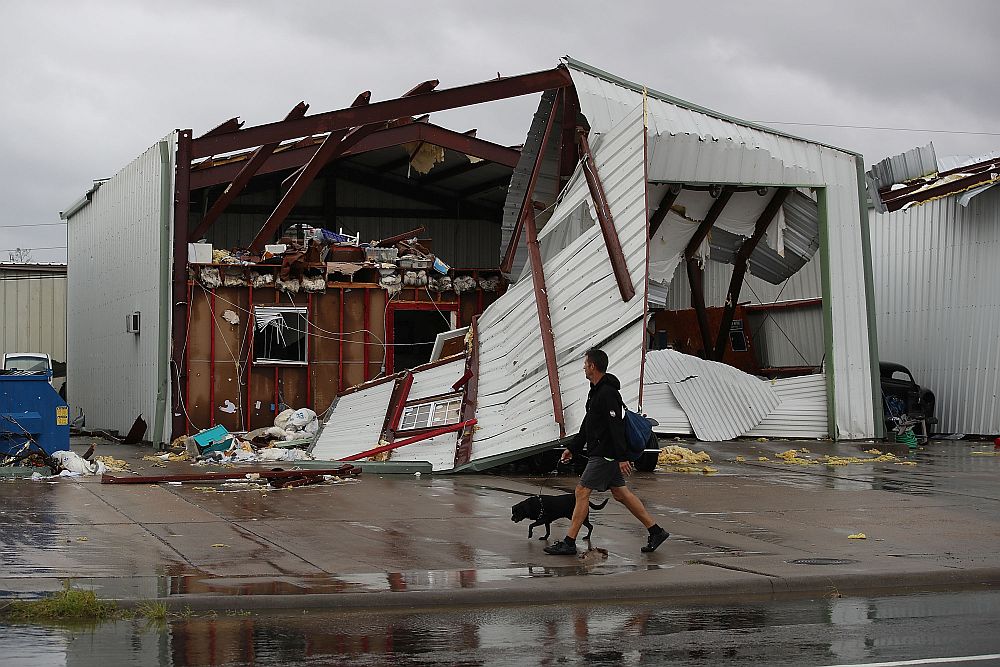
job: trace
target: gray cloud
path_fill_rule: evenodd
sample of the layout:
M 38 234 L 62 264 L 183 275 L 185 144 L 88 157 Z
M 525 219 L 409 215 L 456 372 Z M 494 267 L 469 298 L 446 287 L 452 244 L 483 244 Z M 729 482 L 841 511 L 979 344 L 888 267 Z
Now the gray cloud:
M 65 245 L 62 227 L 2 227 L 58 221 L 58 211 L 82 194 L 94 178 L 107 177 L 174 128 L 190 127 L 198 134 L 238 114 L 251 125 L 276 120 L 303 98 L 317 111 L 343 107 L 362 90 L 372 90 L 374 100 L 395 97 L 423 79 L 440 78 L 443 87 L 551 67 L 564 53 L 660 90 L 733 115 L 756 120 L 997 132 L 999 90 L 989 84 L 1000 6 L 985 0 L 950 3 L 845 0 L 837 3 L 715 1 L 711 3 L 609 2 L 406 3 L 388 2 L 351 5 L 314 0 L 292 2 L 195 2 L 147 3 L 107 0 L 87 3 L 34 2 L 5 7 L 5 39 L 0 45 L 0 84 L 5 99 L 0 112 L 0 194 L 5 205 L 0 216 L 0 248 Z M 1000 137 L 781 125 L 781 129 L 864 153 L 869 163 L 933 139 L 940 153 L 982 153 L 1000 147 Z M 534 97 L 436 114 L 437 121 L 460 130 L 477 127 L 482 137 L 506 143 L 521 142 L 536 101 Z M 36 251 L 36 260 L 63 260 L 62 251 Z

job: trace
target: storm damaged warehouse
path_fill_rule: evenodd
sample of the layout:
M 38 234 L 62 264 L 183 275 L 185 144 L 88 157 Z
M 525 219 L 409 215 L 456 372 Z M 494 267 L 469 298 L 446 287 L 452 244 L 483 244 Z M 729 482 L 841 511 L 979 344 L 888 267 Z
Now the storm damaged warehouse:
M 69 401 L 85 410 L 90 426 L 123 429 L 138 413 L 154 416 L 153 439 L 160 442 L 220 423 L 234 432 L 268 426 L 284 407 L 309 407 L 326 419 L 311 454 L 333 460 L 368 458 L 430 462 L 435 471 L 481 469 L 549 448 L 580 428 L 588 384 L 579 368 L 584 351 L 597 345 L 609 354 L 627 404 L 659 420 L 661 431 L 717 440 L 755 434 L 860 439 L 882 435 L 869 249 L 860 156 L 735 119 L 648 89 L 568 58 L 550 70 L 441 90 L 431 81 L 396 99 L 373 103 L 363 94 L 345 109 L 310 115 L 300 104 L 282 121 L 244 129 L 236 118 L 197 138 L 188 130 L 174 132 L 68 210 L 70 293 Z M 511 148 L 432 124 L 426 113 L 540 92 L 539 104 L 523 147 Z M 819 312 L 821 324 L 791 333 L 789 314 Z M 795 299 L 796 284 L 818 286 L 820 298 Z M 139 265 L 122 257 L 140 246 L 147 261 Z

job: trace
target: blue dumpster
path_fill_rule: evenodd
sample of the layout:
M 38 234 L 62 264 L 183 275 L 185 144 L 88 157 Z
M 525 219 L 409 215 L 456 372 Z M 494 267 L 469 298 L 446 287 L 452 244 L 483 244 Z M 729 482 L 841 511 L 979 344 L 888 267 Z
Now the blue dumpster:
M 55 452 L 69 449 L 69 410 L 66 403 L 51 386 L 46 373 L 19 371 L 0 371 L 0 458 L 42 451 L 49 455 Z

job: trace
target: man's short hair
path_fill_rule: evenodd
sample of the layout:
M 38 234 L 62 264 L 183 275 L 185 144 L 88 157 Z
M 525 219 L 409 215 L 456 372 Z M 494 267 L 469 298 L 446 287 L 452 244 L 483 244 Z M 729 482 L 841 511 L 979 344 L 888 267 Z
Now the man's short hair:
M 606 372 L 609 364 L 609 359 L 606 353 L 599 349 L 595 348 L 586 351 L 586 358 L 602 373 Z

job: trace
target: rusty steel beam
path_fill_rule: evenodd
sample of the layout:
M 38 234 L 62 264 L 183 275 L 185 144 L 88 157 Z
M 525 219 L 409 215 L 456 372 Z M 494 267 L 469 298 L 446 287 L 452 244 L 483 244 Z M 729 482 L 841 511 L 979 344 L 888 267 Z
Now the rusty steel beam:
M 567 68 L 560 66 L 554 69 L 503 78 L 437 91 L 427 92 L 371 104 L 364 108 L 350 108 L 318 114 L 291 121 L 282 121 L 243 129 L 237 132 L 198 139 L 192 147 L 192 157 L 196 158 L 236 151 L 269 143 L 340 130 L 412 116 L 536 93 L 546 90 L 573 85 Z
M 678 184 L 676 185 L 669 185 L 657 208 L 650 218 L 648 235 L 651 240 L 654 237 L 665 218 L 671 207 L 684 187 Z
M 537 235 L 537 230 L 533 211 L 531 206 L 525 208 L 524 218 L 527 237 L 526 239 L 537 313 L 538 317 L 555 422 L 559 425 L 560 438 L 564 438 L 566 433 L 554 337 L 543 267 Z
M 471 341 L 471 349 L 467 354 L 464 374 L 470 376 L 466 383 L 461 410 L 461 417 L 465 422 L 475 417 L 478 401 L 479 361 L 479 340 L 478 323 L 479 315 L 475 315 L 470 323 Z M 472 439 L 475 429 L 464 429 L 459 437 L 456 447 L 455 466 L 465 465 L 471 461 Z
M 432 430 L 397 441 L 390 444 L 378 447 L 349 456 L 341 459 L 343 461 L 353 461 L 358 460 L 379 454 L 387 451 L 391 451 L 407 445 L 422 441 L 435 437 L 458 431 L 470 426 L 474 426 L 477 422 L 475 418 L 452 425 Z
M 408 370 L 402 381 L 399 395 L 397 401 L 390 414 L 389 424 L 387 429 L 390 434 L 394 434 L 398 429 L 414 378 L 414 374 Z
M 151 484 L 167 482 L 222 481 L 228 480 L 239 481 L 245 481 L 256 478 L 268 481 L 286 479 L 320 477 L 325 475 L 344 476 L 357 476 L 361 474 L 361 469 L 352 465 L 343 465 L 336 468 L 324 469 L 275 470 L 263 468 L 254 468 L 236 469 L 224 472 L 207 472 L 180 474 L 172 474 L 141 476 L 117 476 L 106 473 L 102 475 L 100 484 Z
M 171 338 L 172 342 L 170 371 L 172 404 L 171 441 L 185 432 L 185 419 L 180 401 L 185 400 L 186 365 L 185 356 L 188 327 L 188 307 L 187 273 L 188 255 L 187 233 L 189 222 L 192 130 L 186 129 L 177 132 L 177 144 L 175 157 L 173 255 L 171 294 Z
M 245 123 L 237 117 L 233 117 L 206 132 L 197 139 L 207 137 L 230 133 L 238 131 Z
M 361 131 L 361 127 L 353 130 L 331 132 L 305 165 L 301 169 L 296 178 L 250 244 L 251 250 L 260 250 L 270 237 L 276 232 L 324 166 L 342 152 L 345 139 L 349 134 Z M 365 91 L 356 98 L 352 106 L 362 106 L 368 104 L 370 99 L 370 91 Z
M 539 147 L 529 178 L 521 206 L 520 213 L 505 251 L 500 267 L 501 271 L 507 274 L 511 272 L 528 210 L 532 208 L 534 189 L 541 170 L 544 155 L 547 148 L 557 112 L 558 106 L 554 100 L 548 116 Z
M 763 238 L 768 228 L 788 196 L 791 190 L 787 188 L 780 188 L 774 194 L 761 214 L 756 221 L 753 234 L 742 243 L 733 261 L 734 267 L 723 311 L 723 315 L 715 345 L 714 352 L 711 357 L 715 361 L 723 361 L 727 344 L 729 340 L 729 331 L 739 299 L 750 256 Z
M 599 223 L 609 255 L 614 275 L 623 301 L 628 303 L 635 295 L 635 290 L 628 272 L 627 264 L 614 223 L 611 209 L 590 148 L 586 131 L 581 128 L 577 134 L 580 157 L 583 163 L 585 175 L 596 210 Z
M 251 179 L 280 145 L 276 141 L 258 148 L 244 164 L 242 168 L 207 212 L 198 227 L 189 234 L 189 241 L 197 241 L 215 223 L 225 210 L 242 192 Z M 306 103 L 300 101 L 286 116 L 286 120 L 303 117 L 309 107 Z
M 694 254 L 703 242 L 735 191 L 733 187 L 727 186 L 722 189 L 719 197 L 714 201 L 707 214 L 686 247 L 684 253 L 692 300 L 692 304 L 695 309 L 703 344 L 703 358 L 709 359 L 713 348 L 705 306 L 703 279 L 703 270 Z
M 379 130 L 362 139 L 355 145 L 344 150 L 340 159 L 376 150 L 398 146 L 415 141 L 424 141 L 511 168 L 516 167 L 520 154 L 519 150 L 472 137 L 432 124 L 415 123 Z M 305 142 L 277 150 L 256 173 L 263 174 L 297 168 L 307 163 L 322 141 L 316 139 L 313 143 Z M 192 188 L 196 189 L 230 182 L 240 170 L 240 162 L 235 161 L 197 169 L 192 172 Z

